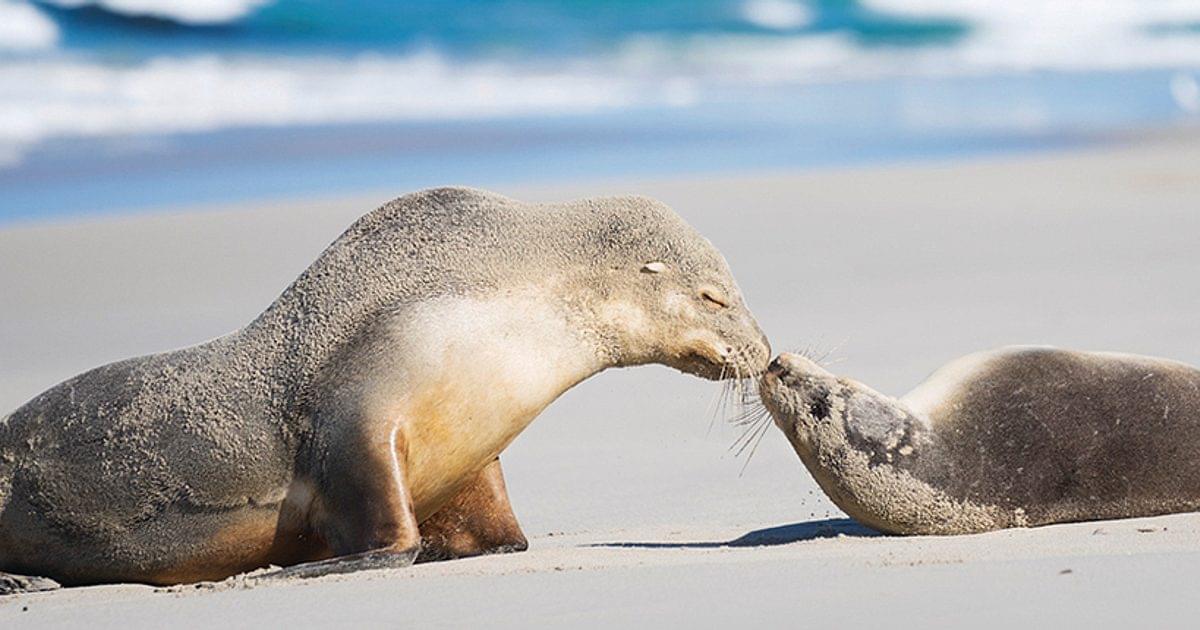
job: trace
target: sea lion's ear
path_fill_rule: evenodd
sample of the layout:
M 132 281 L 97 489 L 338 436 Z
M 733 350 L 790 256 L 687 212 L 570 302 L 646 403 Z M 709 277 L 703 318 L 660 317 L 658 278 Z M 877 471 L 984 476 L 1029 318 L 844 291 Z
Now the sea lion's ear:
M 669 270 L 669 266 L 660 261 L 652 261 L 644 264 L 641 269 L 641 273 L 649 273 L 654 274 L 663 273 Z

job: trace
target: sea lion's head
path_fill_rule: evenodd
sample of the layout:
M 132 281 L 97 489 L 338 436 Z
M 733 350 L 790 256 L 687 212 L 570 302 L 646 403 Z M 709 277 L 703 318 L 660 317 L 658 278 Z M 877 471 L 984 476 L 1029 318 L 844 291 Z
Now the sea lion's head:
M 590 200 L 586 207 L 595 219 L 586 235 L 590 269 L 578 282 L 591 298 L 588 308 L 611 363 L 620 366 L 659 363 L 708 379 L 744 378 L 760 374 L 770 358 L 770 345 L 747 306 L 721 252 L 666 205 L 640 196 Z
M 784 353 L 773 359 L 759 380 L 759 397 L 779 428 L 790 437 L 801 434 L 822 422 L 828 422 L 841 405 L 837 397 L 841 387 L 837 377 L 806 357 L 790 353 Z

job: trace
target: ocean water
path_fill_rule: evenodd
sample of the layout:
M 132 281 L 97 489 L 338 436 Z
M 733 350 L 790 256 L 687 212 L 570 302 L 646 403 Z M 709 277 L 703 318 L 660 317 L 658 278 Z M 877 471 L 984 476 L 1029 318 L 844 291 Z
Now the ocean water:
M 382 0 L 0 0 L 0 221 L 286 195 L 333 193 L 366 188 L 402 190 L 445 183 L 490 184 L 516 181 L 835 165 L 971 155 L 1104 141 L 1143 130 L 1200 123 L 1200 0 L 483 0 L 390 2 Z

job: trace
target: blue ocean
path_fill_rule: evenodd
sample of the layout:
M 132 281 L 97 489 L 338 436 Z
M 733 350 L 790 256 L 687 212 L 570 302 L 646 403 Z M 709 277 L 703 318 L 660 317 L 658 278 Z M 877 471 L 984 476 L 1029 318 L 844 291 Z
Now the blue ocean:
M 937 160 L 1099 143 L 1200 124 L 1200 0 L 513 0 L 387 2 L 380 0 L 0 0 L 0 223 L 205 203 L 330 194 L 366 189 L 396 192 L 438 184 L 496 185 L 560 180 L 826 167 L 913 160 Z

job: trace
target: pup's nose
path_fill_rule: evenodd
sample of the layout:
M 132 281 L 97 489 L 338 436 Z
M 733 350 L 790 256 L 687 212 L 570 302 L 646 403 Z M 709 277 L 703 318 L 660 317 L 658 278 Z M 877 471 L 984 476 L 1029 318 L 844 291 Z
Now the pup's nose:
M 800 355 L 787 352 L 783 352 L 772 360 L 768 367 L 768 372 L 778 377 L 788 373 L 793 373 L 797 374 L 815 372 L 825 372 L 820 367 L 806 358 Z
M 785 352 L 775 358 L 768 366 L 768 373 L 780 379 L 786 375 L 797 377 L 802 376 L 824 378 L 833 377 L 833 375 L 813 361 L 802 355 Z
M 785 367 L 782 360 L 782 356 L 778 356 L 773 359 L 768 366 L 767 372 L 775 376 L 781 375 L 784 371 Z

